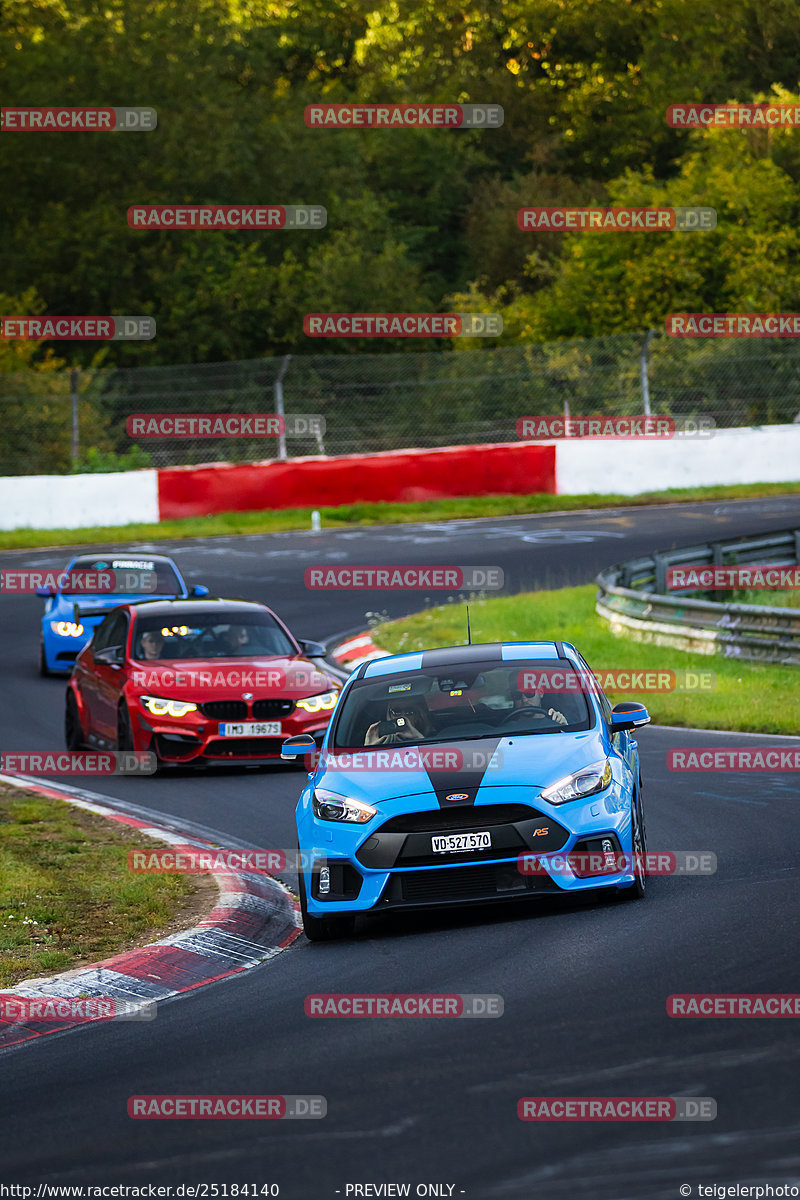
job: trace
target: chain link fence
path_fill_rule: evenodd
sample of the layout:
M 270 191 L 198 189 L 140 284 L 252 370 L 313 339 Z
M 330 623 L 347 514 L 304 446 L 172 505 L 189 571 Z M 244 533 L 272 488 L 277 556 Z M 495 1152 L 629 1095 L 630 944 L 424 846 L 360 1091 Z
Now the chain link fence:
M 241 462 L 313 454 L 336 455 L 406 448 L 514 441 L 519 417 L 565 413 L 572 416 L 662 414 L 685 418 L 712 417 L 718 427 L 793 422 L 800 417 L 800 344 L 793 340 L 675 339 L 655 331 L 525 346 L 402 353 L 302 355 L 227 363 L 120 369 L 47 371 L 0 375 L 0 404 L 4 434 L 0 448 L 0 475 L 49 474 L 219 462 Z M 325 434 L 276 438 L 132 438 L 125 429 L 128 416 L 163 414 L 270 414 L 282 411 L 325 418 Z

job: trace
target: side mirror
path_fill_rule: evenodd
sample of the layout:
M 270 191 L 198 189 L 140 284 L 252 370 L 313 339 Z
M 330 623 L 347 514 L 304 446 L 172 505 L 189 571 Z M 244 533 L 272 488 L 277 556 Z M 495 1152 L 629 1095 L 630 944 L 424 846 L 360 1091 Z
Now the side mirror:
M 189 592 L 189 596 L 198 598 L 209 595 L 209 588 L 204 585 L 194 585 Z
M 611 720 L 611 728 L 613 732 L 620 732 L 634 729 L 645 725 L 650 722 L 650 716 L 645 706 L 637 702 L 621 702 L 612 709 Z
M 124 660 L 124 654 L 122 646 L 109 647 L 96 653 L 94 657 L 95 661 L 109 666 L 118 669 L 122 667 Z
M 324 645 L 317 641 L 304 639 L 298 639 L 300 647 L 305 655 L 313 658 L 326 656 L 326 649 Z
M 50 598 L 56 594 L 56 589 L 50 585 L 36 587 L 35 592 L 36 596 L 42 598 Z
M 317 747 L 316 741 L 311 735 L 305 734 L 300 734 L 287 739 L 283 744 L 281 750 L 281 758 L 285 760 L 292 760 L 310 753 L 316 753 Z

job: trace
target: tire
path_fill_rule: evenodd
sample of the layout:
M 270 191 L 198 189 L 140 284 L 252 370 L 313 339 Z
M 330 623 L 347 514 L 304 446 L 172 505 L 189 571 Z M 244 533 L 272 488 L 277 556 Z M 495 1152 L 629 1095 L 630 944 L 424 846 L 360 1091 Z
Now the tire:
M 129 713 L 127 706 L 124 702 L 119 705 L 118 711 L 117 732 L 117 751 L 132 751 L 135 749 Z
M 80 750 L 84 744 L 84 738 L 78 706 L 71 688 L 67 690 L 65 712 L 65 740 L 66 748 L 71 751 Z
M 298 865 L 299 895 L 304 933 L 308 940 L 312 942 L 328 941 L 352 935 L 355 925 L 355 916 L 351 914 L 341 915 L 333 915 L 320 918 L 309 914 L 307 910 L 307 899 L 304 876 L 302 866 Z M 298 864 L 300 861 L 300 854 L 298 849 Z
M 49 677 L 54 673 L 48 668 L 44 642 L 45 641 L 41 640 L 39 650 L 39 675 L 42 677 Z
M 646 874 L 644 858 L 647 851 L 645 822 L 641 799 L 641 788 L 638 788 L 632 810 L 632 848 L 634 856 L 634 882 L 631 886 L 619 889 L 620 898 L 629 900 L 642 899 L 646 894 Z

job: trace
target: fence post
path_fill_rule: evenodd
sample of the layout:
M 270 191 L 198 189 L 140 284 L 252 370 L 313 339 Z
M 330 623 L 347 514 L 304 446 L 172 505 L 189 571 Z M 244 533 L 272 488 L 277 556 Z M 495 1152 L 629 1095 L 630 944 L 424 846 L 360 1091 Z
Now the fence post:
M 644 416 L 651 416 L 648 368 L 648 350 L 650 342 L 655 334 L 656 330 L 649 330 L 646 335 L 640 354 L 640 369 L 643 409 Z
M 274 392 L 275 408 L 276 414 L 280 417 L 283 425 L 284 417 L 283 381 L 291 356 L 287 354 L 282 360 L 279 372 L 274 384 Z M 285 426 L 279 435 L 278 458 L 285 461 L 287 457 Z
M 77 466 L 79 455 L 79 432 L 78 409 L 78 380 L 79 372 L 77 368 L 73 368 L 70 372 L 71 429 L 71 458 L 73 469 Z

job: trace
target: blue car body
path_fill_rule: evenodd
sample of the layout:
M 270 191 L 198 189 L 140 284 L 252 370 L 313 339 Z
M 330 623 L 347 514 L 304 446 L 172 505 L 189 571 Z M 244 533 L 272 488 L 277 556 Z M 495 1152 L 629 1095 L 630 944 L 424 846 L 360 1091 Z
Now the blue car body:
M 93 554 L 82 553 L 73 557 L 63 572 L 106 569 L 125 572 L 125 565 L 114 568 L 112 564 L 142 563 L 151 564 L 156 573 L 157 582 L 164 585 L 164 590 L 142 593 L 65 593 L 60 590 L 48 595 L 46 589 L 39 589 L 37 594 L 46 598 L 41 623 L 39 667 L 42 675 L 69 674 L 79 653 L 90 640 L 96 627 L 110 610 L 120 604 L 148 599 L 169 599 L 208 595 L 208 589 L 201 585 L 189 588 L 173 560 L 165 555 L 133 552 L 129 554 L 118 551 L 106 553 L 101 551 Z M 77 602 L 80 611 L 79 622 L 75 622 L 75 606 Z
M 437 696 L 447 705 L 447 687 L 461 705 L 468 694 L 457 686 L 460 674 L 486 681 L 492 669 L 502 679 L 512 678 L 506 669 L 531 660 L 590 676 L 590 669 L 573 645 L 561 642 L 520 642 L 466 646 L 386 657 L 362 664 L 349 678 L 339 698 L 315 766 L 296 808 L 301 899 L 306 930 L 328 937 L 351 927 L 340 918 L 349 914 L 581 892 L 596 888 L 644 890 L 644 878 L 635 871 L 633 849 L 645 850 L 639 755 L 632 729 L 650 720 L 642 705 L 626 704 L 614 711 L 596 683 L 585 689 L 586 713 L 578 728 L 524 734 L 514 731 L 514 716 L 527 721 L 527 711 L 500 710 L 500 727 L 488 736 L 459 736 L 474 725 L 451 723 L 446 745 L 460 753 L 449 770 L 440 771 L 429 753 L 426 763 L 399 769 L 379 765 L 379 749 L 351 758 L 367 767 L 350 770 L 336 763 L 343 715 L 369 681 L 386 683 L 387 694 L 403 694 L 436 678 Z M 549 802 L 541 792 L 576 775 L 582 788 L 590 765 L 607 764 L 591 794 L 559 803 Z M 563 860 L 569 853 L 588 854 L 612 848 L 621 869 L 578 875 Z M 441 854 L 431 848 L 456 829 L 492 844 Z M 324 817 L 325 812 L 340 813 L 337 797 L 347 797 L 359 823 Z M 397 761 L 398 744 L 388 748 L 388 762 Z M 420 745 L 418 750 L 436 750 L 436 741 Z M 571 701 L 555 698 L 552 703 L 566 709 Z M 529 874 L 520 867 L 524 861 L 537 868 Z M 386 724 L 373 725 L 378 735 Z

